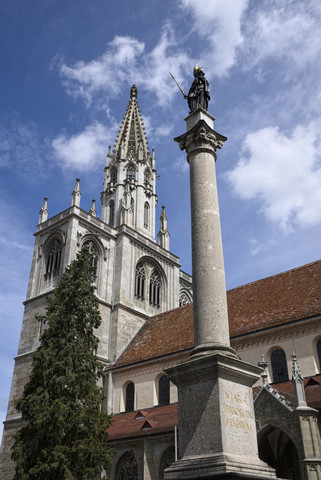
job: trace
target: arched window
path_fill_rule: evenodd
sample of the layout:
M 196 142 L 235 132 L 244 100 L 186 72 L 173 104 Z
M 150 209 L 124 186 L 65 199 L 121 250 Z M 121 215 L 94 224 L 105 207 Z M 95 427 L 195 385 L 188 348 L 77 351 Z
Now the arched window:
M 151 174 L 149 170 L 150 169 L 146 169 L 144 173 L 144 183 L 146 184 L 150 184 L 151 182 Z
M 284 351 L 280 349 L 277 349 L 272 351 L 271 356 L 271 361 L 273 380 L 274 383 L 279 383 L 284 382 L 289 380 L 288 373 L 287 365 L 286 356 Z
M 154 269 L 151 274 L 150 278 L 149 289 L 149 301 L 150 305 L 152 305 L 158 307 L 160 306 L 160 294 L 161 284 L 160 277 L 157 271 Z
M 117 169 L 114 167 L 112 167 L 110 173 L 110 179 L 112 183 L 117 183 Z
M 91 255 L 91 256 L 92 276 L 94 281 L 97 277 L 98 263 L 98 261 L 99 256 L 97 248 L 95 244 L 92 240 L 88 240 L 84 242 L 83 247 L 88 248 L 88 250 Z
M 109 203 L 109 225 L 112 226 L 114 225 L 114 202 L 112 199 Z
M 161 405 L 168 405 L 170 402 L 170 383 L 167 375 L 163 375 L 159 380 L 158 399 L 158 404 Z
M 136 170 L 134 165 L 132 164 L 131 164 L 127 167 L 126 174 L 126 179 L 131 180 L 135 180 L 136 174 Z
M 48 252 L 46 264 L 46 275 L 52 274 L 56 276 L 59 272 L 60 264 L 61 261 L 62 243 L 59 239 L 55 239 L 51 244 Z
M 318 358 L 319 362 L 319 371 L 321 371 L 321 338 L 320 338 L 317 343 L 316 345 L 317 349 Z
M 138 469 L 136 460 L 134 456 L 129 452 L 126 452 L 120 459 L 117 465 L 116 472 L 116 480 L 138 480 Z
M 128 384 L 126 388 L 125 401 L 125 411 L 128 412 L 133 411 L 134 409 L 134 403 L 135 391 L 135 387 L 133 382 L 132 382 Z
M 165 451 L 162 456 L 160 464 L 159 473 L 159 479 L 163 480 L 164 476 L 164 470 L 169 467 L 171 466 L 171 465 L 175 460 L 175 448 L 171 446 L 170 445 Z
M 140 299 L 144 301 L 145 295 L 145 270 L 143 265 L 140 261 L 136 266 L 135 279 L 135 296 Z
M 144 209 L 144 228 L 147 229 L 149 228 L 149 206 L 148 202 L 145 202 Z
M 186 292 L 185 293 L 184 291 L 180 293 L 179 300 L 179 306 L 183 306 L 188 304 L 191 303 L 191 300 Z

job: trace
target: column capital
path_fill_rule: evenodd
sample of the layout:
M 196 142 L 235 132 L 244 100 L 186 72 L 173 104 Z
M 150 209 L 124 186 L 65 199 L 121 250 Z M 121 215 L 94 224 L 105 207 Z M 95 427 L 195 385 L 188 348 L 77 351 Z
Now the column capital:
M 210 152 L 214 155 L 216 160 L 216 150 L 222 148 L 223 144 L 228 138 L 214 131 L 208 124 L 205 120 L 201 118 L 192 128 L 182 135 L 173 139 L 178 143 L 181 150 L 186 150 L 187 156 L 195 150 L 202 151 Z M 189 160 L 188 156 L 187 158 L 188 162 Z

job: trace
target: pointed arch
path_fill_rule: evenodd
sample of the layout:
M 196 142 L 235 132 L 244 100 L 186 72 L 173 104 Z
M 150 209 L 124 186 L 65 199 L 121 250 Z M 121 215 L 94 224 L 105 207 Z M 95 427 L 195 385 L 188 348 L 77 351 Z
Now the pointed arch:
M 126 179 L 129 180 L 136 180 L 136 168 L 134 163 L 129 163 L 126 168 Z
M 46 252 L 45 257 L 45 276 L 58 275 L 60 270 L 63 244 L 61 238 L 57 236 L 53 236 L 49 241 L 45 249 Z
M 144 228 L 147 229 L 149 228 L 150 220 L 150 207 L 148 202 L 145 202 L 144 207 Z
M 149 287 L 149 301 L 150 305 L 158 307 L 160 306 L 161 294 L 161 278 L 159 273 L 156 268 L 154 268 L 150 276 Z
M 116 167 L 114 166 L 112 166 L 110 172 L 110 181 L 113 183 L 117 183 L 117 177 L 118 171 Z
M 126 387 L 125 394 L 125 410 L 126 412 L 130 412 L 134 410 L 135 396 L 135 386 L 133 382 L 129 382 Z
M 138 469 L 137 462 L 135 457 L 132 453 L 128 451 L 122 455 L 117 464 L 116 469 L 116 480 L 138 480 Z
M 136 267 L 135 276 L 135 296 L 139 299 L 144 300 L 145 298 L 145 284 L 146 274 L 144 266 L 142 262 L 139 262 Z

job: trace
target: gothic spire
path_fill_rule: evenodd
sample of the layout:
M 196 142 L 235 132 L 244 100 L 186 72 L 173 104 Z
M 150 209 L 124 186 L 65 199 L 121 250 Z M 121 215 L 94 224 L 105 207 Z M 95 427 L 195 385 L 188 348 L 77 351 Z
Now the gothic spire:
M 47 220 L 48 216 L 48 203 L 47 205 L 48 198 L 46 197 L 45 196 L 43 204 L 39 213 L 39 224 L 44 222 Z
M 131 153 L 134 157 L 138 156 L 138 161 L 148 160 L 149 152 L 148 143 L 145 131 L 144 123 L 142 117 L 137 99 L 137 89 L 135 85 L 132 85 L 130 92 L 130 100 L 124 117 L 116 139 L 113 152 L 113 158 L 117 158 L 119 160 L 125 160 Z
M 76 184 L 74 189 L 72 193 L 72 206 L 76 206 L 79 207 L 80 205 L 80 199 L 81 195 L 79 181 L 80 183 L 80 179 L 78 177 L 76 180 Z
M 294 385 L 295 394 L 297 407 L 306 406 L 307 406 L 304 387 L 304 380 L 299 368 L 296 355 L 294 351 L 293 350 L 292 359 L 292 381 Z

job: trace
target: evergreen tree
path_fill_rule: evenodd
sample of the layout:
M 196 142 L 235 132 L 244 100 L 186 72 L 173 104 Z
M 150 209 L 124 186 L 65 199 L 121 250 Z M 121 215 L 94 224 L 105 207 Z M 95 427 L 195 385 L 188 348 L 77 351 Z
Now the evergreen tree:
M 98 340 L 92 331 L 102 323 L 98 303 L 92 283 L 92 275 L 91 258 L 88 250 L 83 250 L 65 271 L 53 296 L 48 301 L 46 316 L 41 319 L 46 327 L 41 335 L 39 347 L 33 356 L 32 369 L 29 381 L 25 386 L 23 395 L 17 403 L 17 407 L 26 423 L 15 436 L 15 441 L 12 451 L 12 457 L 16 464 L 15 480 L 90 480 L 100 478 L 101 469 L 107 467 L 113 454 L 107 444 L 108 437 L 107 429 L 111 421 L 110 415 L 101 412 L 102 390 L 96 385 L 103 373 L 103 368 L 96 358 Z

